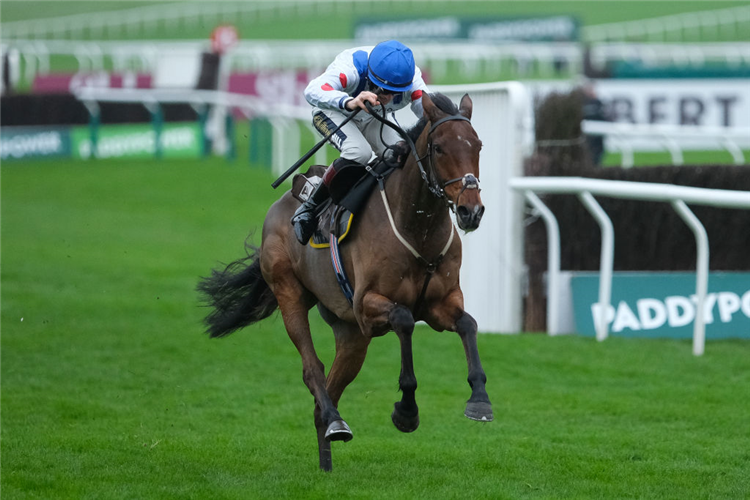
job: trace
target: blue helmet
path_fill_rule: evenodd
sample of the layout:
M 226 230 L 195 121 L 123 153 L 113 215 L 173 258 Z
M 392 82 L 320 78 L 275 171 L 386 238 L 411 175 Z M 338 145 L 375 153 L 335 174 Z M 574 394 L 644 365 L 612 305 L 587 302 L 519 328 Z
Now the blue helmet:
M 382 88 L 395 92 L 402 92 L 409 91 L 412 87 L 415 70 L 415 64 L 412 52 L 409 48 L 397 41 L 391 40 L 377 44 L 371 51 L 368 60 L 368 77 L 372 83 Z

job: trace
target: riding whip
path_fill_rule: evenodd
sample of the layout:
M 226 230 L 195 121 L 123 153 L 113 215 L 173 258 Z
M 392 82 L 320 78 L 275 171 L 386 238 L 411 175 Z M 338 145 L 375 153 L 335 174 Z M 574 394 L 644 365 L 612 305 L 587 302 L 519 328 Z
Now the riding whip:
M 363 108 L 357 108 L 328 135 L 320 141 L 293 165 L 277 179 L 272 183 L 272 187 L 275 189 L 292 174 L 314 154 L 342 127 L 358 114 Z

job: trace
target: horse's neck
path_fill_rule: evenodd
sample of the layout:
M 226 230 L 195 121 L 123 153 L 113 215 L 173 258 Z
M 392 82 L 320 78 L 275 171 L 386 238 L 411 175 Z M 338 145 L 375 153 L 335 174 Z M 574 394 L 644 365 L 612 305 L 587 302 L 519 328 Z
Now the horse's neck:
M 390 176 L 386 191 L 392 214 L 398 230 L 413 245 L 419 249 L 427 249 L 436 245 L 444 245 L 446 236 L 452 228 L 449 212 L 443 200 L 432 194 L 423 179 L 417 165 L 410 162 L 403 169 Z

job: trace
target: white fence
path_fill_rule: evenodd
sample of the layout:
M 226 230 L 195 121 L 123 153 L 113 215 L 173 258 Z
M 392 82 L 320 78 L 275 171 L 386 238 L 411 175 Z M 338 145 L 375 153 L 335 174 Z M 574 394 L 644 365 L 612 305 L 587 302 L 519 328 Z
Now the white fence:
M 0 51 L 10 54 L 11 78 L 17 82 L 22 76 L 29 84 L 37 74 L 43 75 L 49 73 L 52 59 L 62 56 L 68 57 L 76 63 L 71 72 L 89 72 L 106 71 L 155 73 L 169 60 L 193 58 L 196 65 L 202 52 L 210 50 L 209 41 L 121 41 L 115 42 L 58 40 L 54 41 L 20 39 L 10 42 L 3 42 Z M 580 46 L 574 43 L 538 44 L 488 44 L 457 41 L 453 43 L 414 43 L 410 45 L 421 68 L 428 71 L 433 79 L 442 79 L 458 66 L 464 78 L 475 79 L 480 75 L 491 78 L 510 73 L 522 75 L 533 72 L 541 76 L 560 77 L 559 64 L 565 65 L 566 71 L 578 70 L 583 66 Z M 342 51 L 352 47 L 352 40 L 300 40 L 290 41 L 254 40 L 241 42 L 224 56 L 222 66 L 226 71 L 254 71 L 272 69 L 304 69 L 321 71 Z M 746 54 L 750 61 L 750 44 Z
M 18 39 L 3 42 L 0 49 L 11 56 L 11 76 L 17 80 L 22 73 L 27 82 L 31 82 L 36 74 L 46 75 L 50 70 L 52 57 L 66 56 L 76 61 L 73 71 L 82 72 L 104 71 L 110 68 L 115 71 L 156 72 L 167 58 L 195 58 L 196 64 L 202 52 L 209 50 L 209 41 L 95 41 Z M 583 67 L 582 47 L 576 43 L 522 43 L 488 44 L 457 41 L 452 43 L 410 43 L 420 67 L 428 70 L 434 79 L 444 78 L 457 64 L 463 77 L 470 79 L 478 77 L 491 78 L 511 73 L 520 77 L 530 74 L 551 78 L 560 76 L 560 71 L 580 73 Z M 601 69 L 615 61 L 638 61 L 648 65 L 671 64 L 685 64 L 698 67 L 707 63 L 716 62 L 734 65 L 750 63 L 750 43 L 732 43 L 682 44 L 598 44 L 590 48 L 590 59 L 593 67 Z M 351 47 L 351 40 L 297 40 L 293 41 L 253 40 L 241 42 L 226 54 L 223 66 L 228 70 L 300 69 L 323 70 L 340 51 Z
M 610 307 L 614 254 L 614 230 L 610 220 L 593 195 L 625 199 L 669 202 L 695 235 L 697 250 L 696 275 L 696 313 L 694 321 L 693 352 L 696 356 L 702 355 L 705 348 L 705 318 L 703 313 L 708 283 L 708 268 L 709 258 L 708 241 L 705 229 L 689 208 L 686 203 L 726 208 L 750 209 L 750 192 L 698 188 L 659 184 L 565 177 L 529 177 L 511 179 L 510 184 L 512 188 L 523 193 L 527 201 L 539 211 L 546 225 L 548 241 L 547 316 L 548 332 L 553 335 L 560 332 L 560 237 L 558 224 L 553 214 L 538 197 L 537 193 L 577 195 L 600 226 L 602 237 L 600 264 L 599 312 L 594 318 L 597 340 L 605 340 L 608 335 L 608 324 L 604 314 Z
M 750 6 L 743 5 L 724 9 L 716 9 L 621 22 L 603 24 L 584 27 L 583 32 L 584 38 L 590 42 L 636 40 L 641 41 L 676 41 L 680 42 L 702 36 L 708 36 L 715 37 L 720 30 L 728 32 L 733 36 L 747 30 L 750 23 Z
M 622 167 L 632 167 L 634 162 L 634 150 L 652 149 L 655 144 L 659 144 L 670 153 L 674 165 L 683 165 L 683 149 L 695 149 L 697 143 L 701 149 L 710 150 L 724 148 L 731 154 L 735 164 L 746 164 L 742 148 L 750 148 L 750 127 L 683 126 L 656 124 L 638 124 L 595 121 L 582 121 L 583 132 L 590 135 L 600 135 L 605 137 L 607 151 L 620 151 L 622 155 Z

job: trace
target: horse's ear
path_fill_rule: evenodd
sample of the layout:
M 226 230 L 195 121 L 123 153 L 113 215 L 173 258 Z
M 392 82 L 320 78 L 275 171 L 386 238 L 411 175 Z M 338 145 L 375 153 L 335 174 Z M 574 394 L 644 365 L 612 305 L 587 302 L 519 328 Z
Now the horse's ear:
M 433 102 L 431 98 L 427 92 L 422 93 L 422 105 L 425 115 L 432 121 L 436 121 L 437 117 L 436 116 L 439 111 L 437 107 Z
M 459 113 L 468 119 L 471 119 L 472 114 L 473 104 L 471 99 L 467 93 L 462 98 L 460 102 Z

